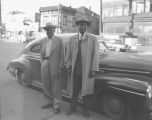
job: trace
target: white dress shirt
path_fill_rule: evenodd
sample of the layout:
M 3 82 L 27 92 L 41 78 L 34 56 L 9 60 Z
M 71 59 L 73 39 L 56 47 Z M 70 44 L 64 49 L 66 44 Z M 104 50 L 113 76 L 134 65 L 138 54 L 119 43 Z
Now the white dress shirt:
M 79 34 L 79 40 L 84 40 L 87 33 L 86 31 L 83 35 L 80 33 Z
M 46 45 L 45 53 L 45 57 L 49 57 L 50 55 L 52 42 L 53 36 L 51 40 L 51 38 L 47 38 Z

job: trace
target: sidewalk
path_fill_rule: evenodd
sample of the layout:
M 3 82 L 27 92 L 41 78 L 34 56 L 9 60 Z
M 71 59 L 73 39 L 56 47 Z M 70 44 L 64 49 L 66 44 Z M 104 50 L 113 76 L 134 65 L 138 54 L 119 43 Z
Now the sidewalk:
M 61 108 L 61 113 L 58 115 L 54 114 L 53 109 L 41 109 L 43 98 L 43 97 L 42 93 L 32 89 L 24 87 L 18 84 L 17 80 L 14 79 L 16 78 L 12 78 L 8 73 L 5 73 L 5 78 L 1 80 L 1 92 L 0 90 L 1 98 L 1 120 L 85 120 L 87 119 L 82 116 L 82 110 L 79 106 L 77 112 L 70 116 L 66 116 L 66 112 L 68 109 L 69 105 L 70 104 L 64 101 L 63 102 Z M 92 111 L 90 111 L 90 118 L 87 120 L 112 120 L 108 118 L 107 118 L 101 114 L 96 113 Z

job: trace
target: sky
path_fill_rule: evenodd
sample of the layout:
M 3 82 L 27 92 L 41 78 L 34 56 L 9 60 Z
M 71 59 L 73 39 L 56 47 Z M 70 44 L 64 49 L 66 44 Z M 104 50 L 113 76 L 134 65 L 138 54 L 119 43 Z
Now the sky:
M 29 15 L 30 17 L 30 15 L 34 15 L 35 12 L 39 12 L 39 8 L 41 7 L 50 6 L 54 6 L 59 5 L 59 3 L 66 6 L 70 6 L 74 8 L 81 7 L 79 6 L 84 6 L 88 8 L 91 6 L 91 10 L 92 10 L 98 14 L 100 13 L 100 0 L 1 0 L 2 8 L 2 20 L 6 18 L 5 17 L 9 11 L 17 10 L 22 11 Z M 103 4 L 105 2 L 117 1 L 121 1 L 119 0 L 102 0 Z

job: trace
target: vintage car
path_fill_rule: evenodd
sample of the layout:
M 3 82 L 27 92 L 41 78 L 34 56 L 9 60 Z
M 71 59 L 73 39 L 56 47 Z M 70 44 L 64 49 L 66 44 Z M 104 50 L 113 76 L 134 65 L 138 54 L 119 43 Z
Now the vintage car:
M 108 51 L 106 44 L 100 39 L 99 44 L 99 53 L 100 65 L 99 63 L 100 70 L 96 73 L 95 78 L 95 90 L 94 95 L 91 95 L 89 101 L 91 103 L 94 105 L 89 107 L 95 110 L 115 120 L 132 120 L 135 116 L 139 115 L 145 120 L 152 119 L 152 59 L 149 59 L 136 54 Z M 26 86 L 35 86 L 41 88 L 41 83 L 40 64 L 40 43 L 41 39 L 36 39 L 28 44 L 21 53 L 18 58 L 11 61 L 10 62 L 7 68 L 12 75 L 17 78 L 20 83 Z M 70 76 L 69 78 L 67 73 L 64 77 L 63 92 L 63 96 L 68 98 L 70 89 L 69 85 L 70 81 Z M 65 54 L 68 43 L 68 41 L 72 34 L 68 35 L 66 34 L 64 35 L 57 35 L 63 39 L 65 47 Z M 80 98 L 80 104 L 81 102 L 81 96 Z
M 108 39 L 110 40 L 106 40 L 105 42 L 109 48 L 110 48 L 116 51 L 117 52 L 121 52 L 119 51 L 125 52 L 126 50 L 130 50 L 131 47 L 129 45 L 125 44 L 120 40 L 116 39 Z

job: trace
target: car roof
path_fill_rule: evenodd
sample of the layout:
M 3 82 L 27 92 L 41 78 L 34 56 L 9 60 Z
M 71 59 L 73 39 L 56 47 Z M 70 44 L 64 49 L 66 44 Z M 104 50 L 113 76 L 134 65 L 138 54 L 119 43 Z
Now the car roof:
M 78 34 L 76 33 L 63 33 L 61 34 L 55 34 L 55 36 L 57 36 L 61 38 L 62 38 L 62 39 L 64 43 L 65 44 L 66 44 L 70 41 L 69 40 L 72 36 Z M 42 36 L 44 37 L 37 38 L 34 40 L 28 43 L 25 48 L 27 48 L 33 44 L 38 43 L 46 36 Z M 91 34 L 97 38 L 98 42 L 101 42 L 107 40 L 106 38 L 105 38 L 101 35 L 97 35 Z
M 66 33 L 64 34 L 55 34 L 55 36 L 62 38 L 63 42 L 66 44 L 67 44 L 69 40 L 72 36 L 78 34 L 76 33 Z M 36 39 L 28 43 L 25 48 L 27 48 L 33 44 L 38 43 L 45 37 L 47 36 L 43 36 L 43 37 L 36 38 Z

